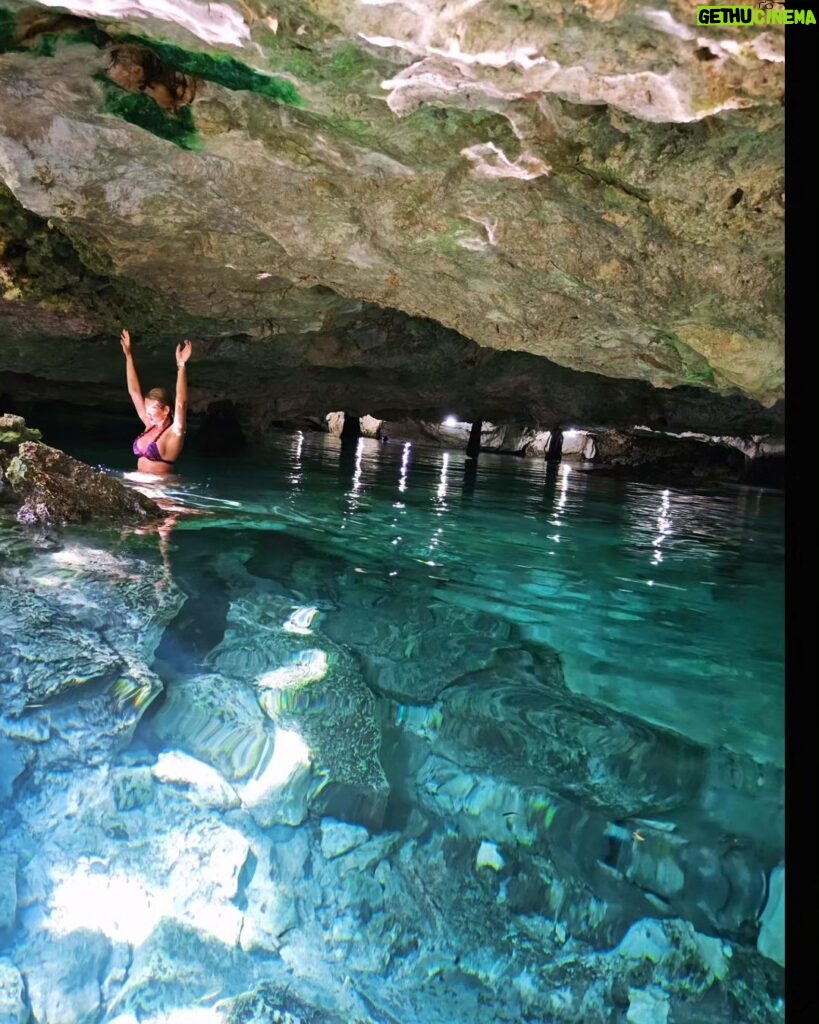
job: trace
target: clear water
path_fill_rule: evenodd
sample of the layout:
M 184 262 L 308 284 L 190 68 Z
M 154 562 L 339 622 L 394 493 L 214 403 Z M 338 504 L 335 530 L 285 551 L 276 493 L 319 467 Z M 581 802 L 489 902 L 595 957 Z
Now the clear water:
M 231 1000 L 268 982 L 328 1014 L 324 1020 L 447 1021 L 745 1020 L 744 997 L 763 1021 L 778 1019 L 780 976 L 755 946 L 770 873 L 782 859 L 783 665 L 783 501 L 780 493 L 739 487 L 669 489 L 531 461 L 483 455 L 475 474 L 462 455 L 365 440 L 344 451 L 333 437 L 282 434 L 262 455 L 208 461 L 186 453 L 183 477 L 161 485 L 163 500 L 181 510 L 169 535 L 85 529 L 31 542 L 5 522 L 3 583 L 29 591 L 122 652 L 126 646 L 163 685 L 116 681 L 102 670 L 87 689 L 127 697 L 119 745 L 83 741 L 111 712 L 58 696 L 57 711 L 27 706 L 4 718 L 17 757 L 27 760 L 6 800 L 0 856 L 16 857 L 17 911 L 5 943 L 40 1007 L 51 1004 L 32 979 L 40 976 L 95 1019 L 249 1016 Z M 116 471 L 131 466 L 122 453 L 86 445 L 72 453 Z M 692 941 L 710 968 L 679 966 Z M 665 931 L 643 935 L 635 953 L 635 926 L 660 921 Z M 6 652 L 16 679 L 25 651 Z M 96 995 L 81 978 L 92 971 Z

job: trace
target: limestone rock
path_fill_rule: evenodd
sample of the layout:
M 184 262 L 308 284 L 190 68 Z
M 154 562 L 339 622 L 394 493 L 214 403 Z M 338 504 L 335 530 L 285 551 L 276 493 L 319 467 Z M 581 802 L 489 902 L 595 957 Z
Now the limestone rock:
M 760 426 L 783 397 L 783 32 L 779 29 L 696 26 L 690 6 L 662 0 L 650 11 L 633 2 L 514 6 L 493 0 L 463 8 L 450 2 L 398 12 L 394 4 L 298 2 L 212 5 L 196 18 L 174 5 L 135 6 L 91 19 L 92 4 L 68 5 L 79 17 L 59 17 L 49 5 L 7 0 L 0 82 L 1 223 L 0 316 L 9 339 L 0 367 L 23 381 L 35 351 L 42 380 L 120 389 L 114 329 L 122 318 L 144 330 L 152 354 L 166 333 L 201 335 L 197 401 L 252 402 L 266 422 L 345 408 L 357 414 L 433 420 L 463 403 L 463 418 L 498 420 L 490 406 L 546 428 L 556 410 L 577 425 L 634 425 L 675 409 L 688 430 L 695 420 Z
M 400 592 L 391 590 L 383 581 L 361 582 L 349 568 L 338 580 L 338 585 L 345 590 L 345 600 L 324 618 L 323 629 L 335 642 L 354 644 L 369 684 L 377 692 L 412 703 L 431 701 L 463 673 L 483 669 L 497 649 L 510 638 L 510 625 L 500 617 L 444 603 L 430 603 L 422 597 L 423 587 L 404 579 Z M 416 542 L 412 537 L 401 538 L 406 552 Z M 428 557 L 427 538 L 417 546 Z
M 311 1005 L 286 988 L 264 983 L 256 989 L 229 1000 L 225 1000 L 220 1003 L 220 1008 L 224 1014 L 227 1024 L 267 1024 L 272 1021 L 278 1024 L 358 1024 L 355 1020 Z
M 4 736 L 4 728 L 0 724 L 0 804 L 6 801 L 12 794 L 14 782 L 26 766 L 26 757 L 18 745 Z
M 761 925 L 757 943 L 758 951 L 784 968 L 785 964 L 785 868 L 780 865 L 771 872 L 769 883 L 769 895 L 760 920 Z
M 150 724 L 151 731 L 162 743 L 171 743 L 193 757 L 213 767 L 233 785 L 258 774 L 270 758 L 275 739 L 275 733 L 261 709 L 253 691 L 246 683 L 219 674 L 206 674 L 178 681 L 170 687 L 165 702 Z
M 27 1001 L 23 979 L 19 971 L 12 961 L 4 957 L 0 961 L 0 1024 L 25 1024 L 29 1017 L 30 1012 Z
M 629 989 L 629 1006 L 626 1016 L 627 1024 L 667 1024 L 669 1017 L 669 996 L 657 987 L 652 987 L 647 989 Z
M 48 771 L 48 765 L 81 755 L 82 764 L 105 759 L 128 741 L 145 708 L 163 687 L 159 678 L 147 667 L 164 627 L 180 608 L 183 597 L 158 566 L 126 554 L 113 555 L 72 535 L 70 540 L 29 554 L 24 564 L 10 558 L 0 572 L 0 656 L 3 665 L 4 711 L 8 717 L 0 722 L 0 735 L 5 734 L 27 761 L 36 758 L 36 773 Z M 70 691 L 74 700 L 54 701 Z M 50 743 L 34 741 L 33 736 L 51 739 Z
M 15 857 L 0 853 L 0 934 L 8 933 L 13 927 L 17 911 L 17 861 Z
M 349 852 L 367 841 L 369 834 L 365 828 L 327 819 L 323 819 L 321 826 L 321 845 L 322 855 L 327 859 L 333 859 Z
M 239 805 L 239 799 L 236 793 L 225 781 L 220 774 L 208 765 L 178 751 L 169 751 L 160 755 L 153 769 L 153 775 L 162 783 L 175 785 L 190 793 L 190 799 L 199 806 L 217 808 L 225 810 Z
M 243 991 L 262 981 L 259 974 L 266 968 L 267 974 L 279 974 L 275 963 L 262 966 L 237 947 L 230 947 L 199 928 L 185 925 L 167 917 L 159 922 L 148 938 L 135 949 L 127 978 L 111 1007 L 119 1014 L 141 1015 L 145 1006 L 191 1005 L 205 993 L 214 991 L 214 979 L 225 979 L 229 991 Z
M 41 437 L 41 431 L 27 427 L 23 417 L 11 414 L 2 414 L 0 418 L 0 447 L 7 450 L 16 451 L 21 443 L 25 441 L 39 441 Z
M 124 666 L 116 652 L 97 634 L 37 595 L 0 584 L 0 622 L 3 626 L 0 642 L 4 679 L 12 685 L 5 690 L 5 712 L 20 713 L 27 703 L 39 703 L 73 687 L 113 678 Z
M 136 490 L 127 488 L 109 475 L 96 471 L 63 453 L 40 443 L 27 441 L 20 444 L 18 453 L 9 463 L 5 473 L 8 481 L 23 503 L 18 515 L 20 521 L 26 523 L 46 523 L 58 525 L 70 522 L 83 522 L 93 517 L 105 517 L 127 522 L 161 519 L 163 513 L 154 503 Z
M 595 452 L 592 461 L 610 471 L 627 471 L 630 476 L 637 476 L 643 479 L 671 479 L 686 480 L 711 477 L 738 480 L 742 479 L 746 463 L 744 455 L 735 447 L 719 443 L 710 443 L 690 438 L 674 438 L 653 434 L 625 434 L 614 432 L 602 432 L 594 435 Z
M 45 1024 L 76 1024 L 95 1019 L 100 1010 L 102 998 L 100 982 L 111 950 L 110 942 L 99 932 L 78 930 L 62 936 L 35 937 L 21 954 L 19 962 L 25 979 L 34 1019 Z
M 388 787 L 379 758 L 381 737 L 374 713 L 374 699 L 348 651 L 321 636 L 321 646 L 314 646 L 310 630 L 291 623 L 292 603 L 272 594 L 273 586 L 244 572 L 233 580 L 238 592 L 230 607 L 224 639 L 208 654 L 207 662 L 233 681 L 253 686 L 260 706 L 277 727 L 277 743 L 283 732 L 299 738 L 287 752 L 293 771 L 306 755 L 314 782 L 309 800 L 311 811 L 378 829 L 386 808 Z M 264 771 L 259 771 L 259 782 L 264 783 Z M 272 759 L 266 768 L 276 768 Z M 306 783 L 308 776 L 298 773 Z

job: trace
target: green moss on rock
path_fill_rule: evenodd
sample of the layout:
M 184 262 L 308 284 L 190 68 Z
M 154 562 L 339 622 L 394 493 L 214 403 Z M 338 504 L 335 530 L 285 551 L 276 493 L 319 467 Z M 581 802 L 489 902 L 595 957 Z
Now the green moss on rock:
M 677 353 L 682 363 L 682 378 L 685 385 L 697 387 L 709 387 L 715 385 L 715 377 L 714 370 L 703 355 L 693 349 L 677 336 L 669 334 L 662 339 Z
M 56 51 L 59 36 L 53 33 L 44 33 L 36 39 L 35 44 L 30 48 L 30 52 L 38 56 L 49 57 L 53 57 Z
M 107 257 L 96 250 L 92 242 L 82 238 L 76 225 L 72 228 L 43 218 L 24 209 L 8 189 L 0 183 L 0 242 L 4 243 L 3 262 L 16 287 L 21 301 L 70 316 L 81 316 L 109 326 L 112 331 L 123 322 L 139 324 L 146 338 L 163 336 L 173 331 L 180 309 L 171 307 L 156 291 L 125 277 L 119 277 Z M 185 317 L 185 323 L 193 334 L 198 327 L 206 331 L 210 323 L 204 319 Z
M 294 106 L 303 106 L 303 101 L 294 86 L 288 81 L 256 70 L 228 56 L 189 51 L 177 46 L 143 37 L 130 35 L 123 37 L 121 41 L 143 46 L 154 52 L 164 65 L 192 77 L 213 82 L 225 88 L 236 91 L 245 91 L 264 96 L 276 102 Z
M 189 150 L 198 150 L 201 146 L 190 107 L 186 106 L 180 108 L 176 114 L 171 114 L 163 110 L 147 95 L 140 93 L 133 93 L 121 88 L 101 73 L 95 76 L 102 86 L 104 95 L 102 112 L 116 116 L 147 131 L 156 136 L 172 142 L 181 148 Z
M 361 51 L 354 44 L 346 44 L 338 49 L 324 66 L 326 70 L 325 77 L 345 85 L 349 84 L 362 75 L 372 71 L 378 71 L 376 63 Z
M 8 9 L 0 8 L 0 53 L 6 52 L 15 47 L 17 30 L 15 17 Z
M 401 129 L 416 139 L 421 138 L 430 143 L 440 140 L 448 150 L 456 152 L 465 147 L 486 142 L 493 142 L 512 160 L 521 154 L 520 141 L 515 134 L 508 119 L 498 113 L 482 111 L 468 111 L 424 104 L 418 110 L 400 121 Z

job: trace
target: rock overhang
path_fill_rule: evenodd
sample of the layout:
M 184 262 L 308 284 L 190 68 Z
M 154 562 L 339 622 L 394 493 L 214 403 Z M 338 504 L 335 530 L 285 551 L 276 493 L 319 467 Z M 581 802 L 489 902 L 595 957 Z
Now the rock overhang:
M 497 355 L 543 360 L 542 386 L 568 371 L 579 414 L 604 423 L 614 394 L 634 395 L 636 423 L 642 394 L 682 410 L 701 405 L 695 430 L 712 414 L 716 433 L 742 408 L 748 431 L 767 432 L 780 421 L 783 392 L 783 189 L 782 32 L 695 25 L 687 5 L 485 3 L 415 5 L 313 2 L 162 5 L 146 0 L 118 5 L 119 19 L 94 0 L 67 5 L 6 3 L 0 74 L 0 172 L 14 216 L 0 219 L 4 248 L 0 329 L 37 362 L 37 344 L 58 345 L 81 382 L 98 379 L 88 367 L 124 318 L 151 343 L 180 332 L 198 334 L 215 369 L 235 354 L 266 351 L 264 362 L 317 366 L 339 384 L 331 406 L 381 412 L 429 411 L 430 367 L 464 388 L 475 361 L 498 371 L 491 417 L 505 404 L 512 417 L 538 419 L 555 399 L 520 401 Z M 256 376 L 238 359 L 229 372 L 239 399 L 252 394 Z M 390 382 L 389 342 L 414 353 Z M 292 406 L 307 378 L 285 371 Z M 32 235 L 55 236 L 60 245 L 25 245 Z M 59 279 L 74 259 L 74 280 Z

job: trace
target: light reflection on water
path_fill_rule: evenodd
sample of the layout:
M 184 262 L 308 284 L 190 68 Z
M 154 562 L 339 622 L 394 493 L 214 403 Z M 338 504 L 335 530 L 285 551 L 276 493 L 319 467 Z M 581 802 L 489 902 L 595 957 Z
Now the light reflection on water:
M 567 462 L 552 468 L 540 461 L 482 454 L 478 468 L 461 454 L 361 439 L 346 447 L 333 437 L 298 433 L 275 441 L 266 464 L 235 458 L 227 465 L 186 456 L 187 478 L 166 490 L 170 499 L 212 514 L 242 530 L 279 530 L 353 563 L 362 572 L 389 580 L 400 600 L 400 580 L 426 581 L 428 602 L 487 612 L 514 623 L 527 641 L 556 648 L 564 660 L 567 684 L 576 692 L 706 742 L 782 764 L 783 577 L 782 500 L 776 493 L 741 487 L 687 490 L 616 480 L 573 469 Z M 178 531 L 210 524 L 193 520 L 179 524 Z
M 735 745 L 759 756 L 781 760 L 782 584 L 781 500 L 777 495 L 746 488 L 688 491 L 606 479 L 562 465 L 553 473 L 542 462 L 483 455 L 477 470 L 459 454 L 360 439 L 346 450 L 333 437 L 297 435 L 275 448 L 276 461 L 263 469 L 249 465 L 241 473 L 199 463 L 210 478 L 204 494 L 195 482 L 167 492 L 181 503 L 218 512 L 228 503 L 237 510 L 236 523 L 250 529 L 284 529 L 354 561 L 364 570 L 392 578 L 427 576 L 431 600 L 484 609 L 518 622 L 528 639 L 555 646 L 567 660 L 567 681 L 574 689 L 672 728 L 678 712 L 702 741 Z M 736 706 L 715 708 L 711 699 L 715 687 Z M 766 714 L 754 717 L 754 697 L 762 698 Z

